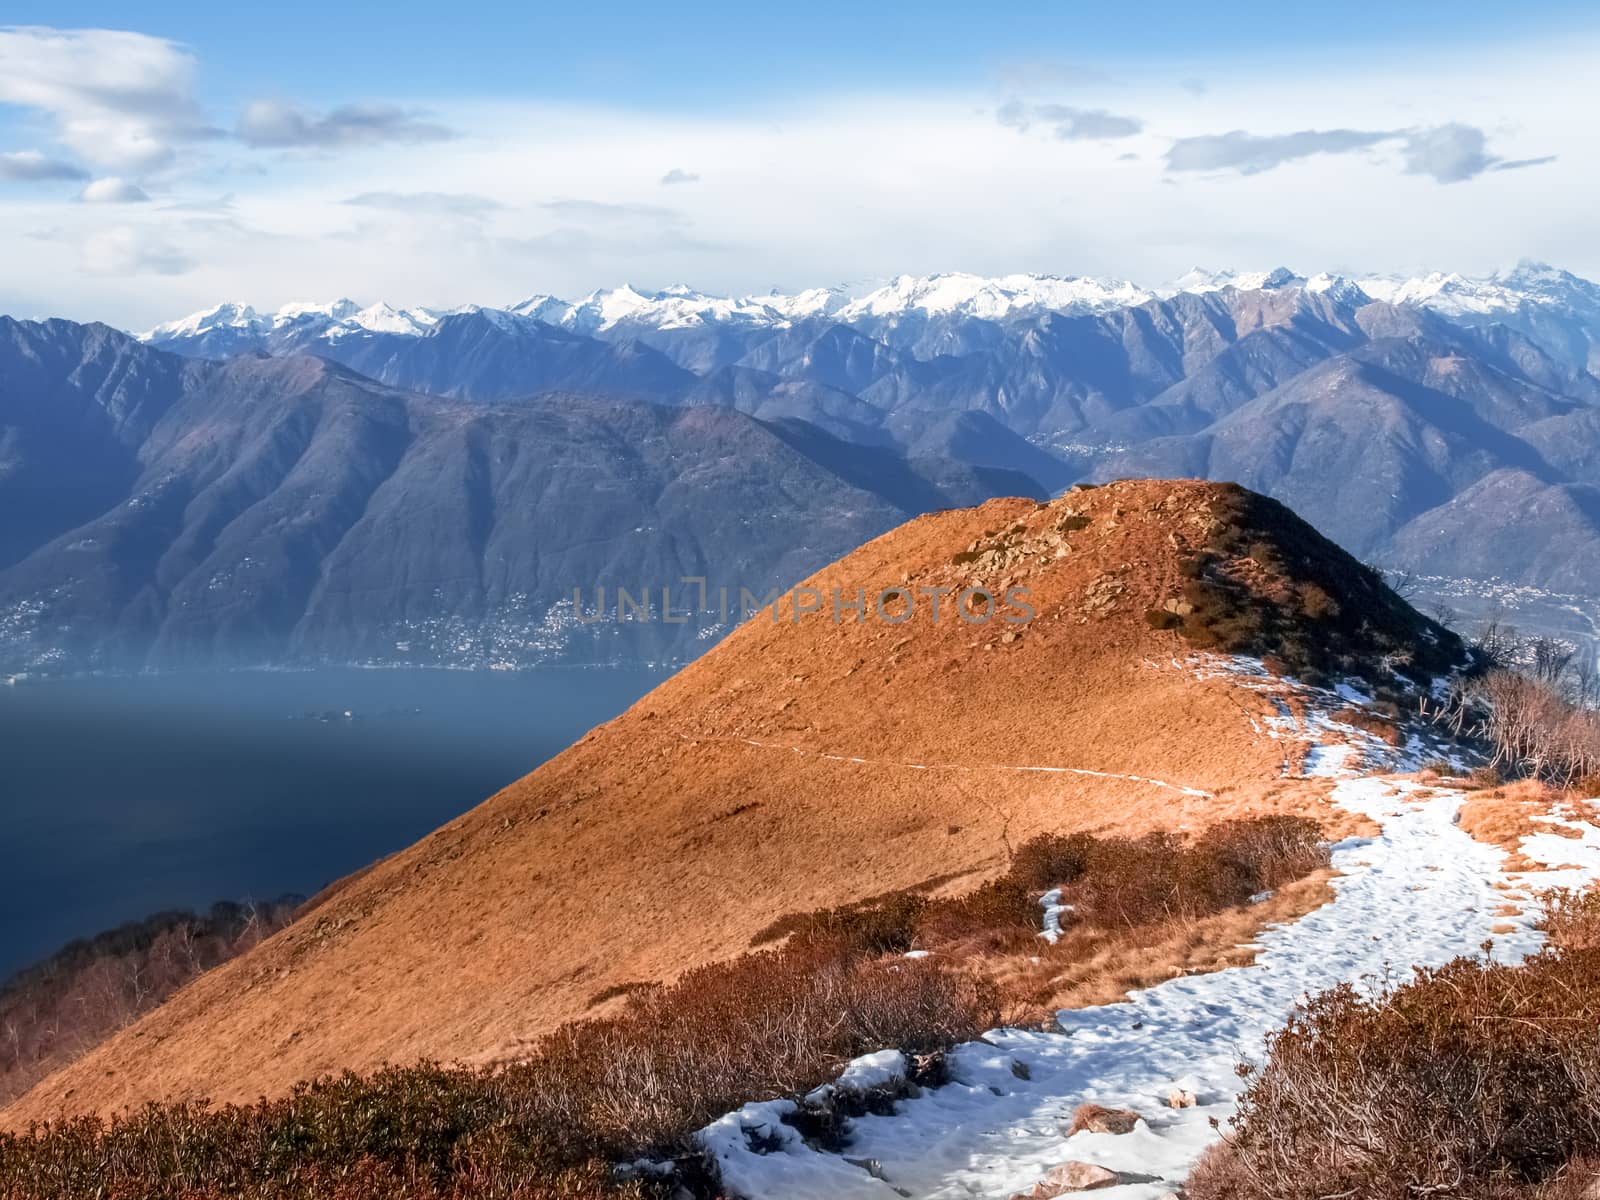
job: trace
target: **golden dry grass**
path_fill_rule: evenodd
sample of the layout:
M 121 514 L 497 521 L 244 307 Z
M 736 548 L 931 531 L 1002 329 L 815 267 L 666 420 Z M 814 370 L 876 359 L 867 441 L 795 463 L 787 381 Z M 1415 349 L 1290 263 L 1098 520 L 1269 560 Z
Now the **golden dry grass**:
M 1131 992 L 1186 974 L 1202 974 L 1253 963 L 1259 950 L 1253 943 L 1263 929 L 1272 924 L 1295 920 L 1333 900 L 1332 871 L 1325 868 L 1277 890 L 1270 898 L 1248 907 L 1232 909 L 1194 921 L 1174 922 L 1121 934 L 1074 937 L 1070 933 L 1052 947 L 1042 943 L 1036 955 L 1017 955 L 987 963 L 1019 1023 L 1038 1024 L 1061 1008 L 1083 1008 L 1121 1001 Z
M 1223 678 L 1196 678 L 1179 634 L 1152 629 L 1143 615 L 1180 591 L 1179 555 L 1210 537 L 1221 492 L 1209 483 L 1138 481 L 1067 495 L 1047 506 L 1019 499 L 921 517 L 865 546 L 807 581 L 820 591 L 945 586 L 1029 587 L 1036 618 L 1008 643 L 1009 626 L 917 617 L 906 624 L 833 622 L 829 613 L 753 617 L 716 649 L 546 765 L 405 850 L 331 889 L 309 915 L 253 952 L 206 977 L 1 1113 L 0 1126 L 76 1111 L 108 1111 L 156 1097 L 249 1100 L 325 1072 L 427 1058 L 478 1063 L 512 1058 L 609 989 L 640 980 L 672 981 L 691 967 L 734 957 L 777 915 L 827 908 L 945 876 L 966 890 L 1004 870 L 1010 850 L 1041 833 L 1199 831 L 1224 818 L 1290 812 L 1332 821 L 1327 781 L 1283 781 L 1283 743 L 1261 734 L 1271 703 Z M 1154 953 L 1145 971 L 1190 962 L 1205 943 Z M 956 561 L 985 538 L 1011 546 L 974 561 Z

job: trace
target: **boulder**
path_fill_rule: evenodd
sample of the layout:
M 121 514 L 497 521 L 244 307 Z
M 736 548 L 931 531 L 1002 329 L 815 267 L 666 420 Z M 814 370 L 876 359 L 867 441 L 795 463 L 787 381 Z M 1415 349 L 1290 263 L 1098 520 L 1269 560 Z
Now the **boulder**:
M 1069 1161 L 1052 1168 L 1028 1191 L 1015 1194 L 1011 1200 L 1048 1200 L 1068 1193 L 1092 1190 L 1113 1186 L 1122 1182 L 1122 1177 L 1116 1172 L 1095 1164 L 1078 1161 Z

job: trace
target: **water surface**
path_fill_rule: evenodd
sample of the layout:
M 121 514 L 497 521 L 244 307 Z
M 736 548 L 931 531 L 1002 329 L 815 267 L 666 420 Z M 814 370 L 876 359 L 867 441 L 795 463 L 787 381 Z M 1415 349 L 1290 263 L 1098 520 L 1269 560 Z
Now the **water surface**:
M 661 669 L 555 669 L 507 672 L 346 669 L 305 672 L 236 672 L 35 682 L 0 688 L 0 980 L 68 941 L 168 907 L 203 908 L 218 899 L 313 893 L 332 880 L 416 840 L 569 745 L 594 725 L 614 717 L 668 674 Z

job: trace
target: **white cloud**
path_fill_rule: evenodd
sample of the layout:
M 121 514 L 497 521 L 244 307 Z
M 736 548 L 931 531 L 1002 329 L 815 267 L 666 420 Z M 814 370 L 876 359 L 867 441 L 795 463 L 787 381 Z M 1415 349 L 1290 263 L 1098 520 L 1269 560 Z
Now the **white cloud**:
M 127 225 L 100 230 L 89 235 L 80 246 L 80 259 L 83 269 L 93 275 L 116 276 L 147 275 L 181 275 L 193 267 L 192 259 L 157 233 Z
M 0 29 L 0 104 L 18 105 L 42 113 L 51 121 L 57 139 L 87 162 L 110 170 L 139 173 L 160 169 L 173 163 L 180 143 L 211 135 L 193 95 L 196 61 L 187 50 L 168 40 L 132 32 L 21 27 Z
M 673 168 L 664 174 L 659 181 L 661 185 L 672 185 L 699 182 L 701 178 L 699 174 L 679 168 Z
M 149 196 L 137 185 L 117 177 L 105 177 L 91 182 L 84 188 L 79 198 L 85 203 L 108 204 L 140 203 L 149 201 Z
M 460 193 L 383 191 L 362 193 L 343 200 L 345 205 L 410 214 L 467 218 L 482 218 L 505 207 L 499 202 L 483 195 Z
M 1488 271 L 1529 256 L 1600 276 L 1590 199 L 1600 188 L 1600 130 L 1587 115 L 1600 91 L 1585 68 L 1596 47 L 1575 41 L 1391 63 L 1151 64 L 1146 74 L 1046 95 L 1085 100 L 1081 110 L 1136 114 L 1144 128 L 1122 139 L 1057 139 L 1027 92 L 836 94 L 711 114 L 682 115 L 620 107 L 519 103 L 454 105 L 416 96 L 438 125 L 462 136 L 424 143 L 366 142 L 362 154 L 253 155 L 236 145 L 214 151 L 230 171 L 163 178 L 159 205 L 138 206 L 138 234 L 108 240 L 80 261 L 78 248 L 107 220 L 126 221 L 131 210 L 51 202 L 42 188 L 0 188 L 0 234 L 11 288 L 28 288 L 31 309 L 143 327 L 237 294 L 265 307 L 317 293 L 405 304 L 509 303 L 538 290 L 574 297 L 627 279 L 645 288 L 685 282 L 714 291 L 762 291 L 951 269 L 1106 274 L 1157 284 L 1198 263 L 1299 269 Z M 1164 157 L 1174 144 L 1234 130 L 1256 139 L 1343 130 L 1392 136 L 1344 153 L 1305 153 L 1272 170 L 1243 171 L 1286 147 L 1248 144 L 1232 164 L 1168 172 Z M 1501 156 L 1469 181 L 1442 188 L 1434 179 L 1473 164 L 1448 142 L 1414 149 L 1419 173 L 1407 173 L 1409 137 L 1457 124 L 1484 133 L 1484 156 Z M 1023 95 L 1035 133 L 1024 138 L 996 125 L 998 102 Z M 716 185 L 661 187 L 661 172 L 676 162 Z M 226 219 L 198 220 L 197 202 L 233 193 Z M 63 239 L 35 242 L 26 235 L 49 224 L 66 228 Z M 1198 96 L 1180 82 L 1193 70 L 1213 85 Z M 237 169 L 247 161 L 265 168 L 259 177 Z M 95 173 L 145 179 L 109 166 Z M 1510 168 L 1557 156 L 1537 170 Z M 1548 79 L 1573 81 L 1560 94 Z
M 50 159 L 38 151 L 0 152 L 0 180 L 33 182 L 42 181 L 82 180 L 88 177 L 88 172 L 74 164 L 57 159 Z

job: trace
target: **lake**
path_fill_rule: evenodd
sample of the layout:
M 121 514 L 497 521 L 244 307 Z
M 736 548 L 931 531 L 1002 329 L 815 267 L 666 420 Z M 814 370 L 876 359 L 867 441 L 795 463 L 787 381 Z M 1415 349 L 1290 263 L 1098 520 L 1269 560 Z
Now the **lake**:
M 504 672 L 345 669 L 302 672 L 238 672 L 27 682 L 0 689 L 0 978 L 78 938 L 166 908 L 205 908 L 216 900 L 305 894 L 412 842 L 559 752 L 595 725 L 614 717 L 671 672 L 641 668 Z

